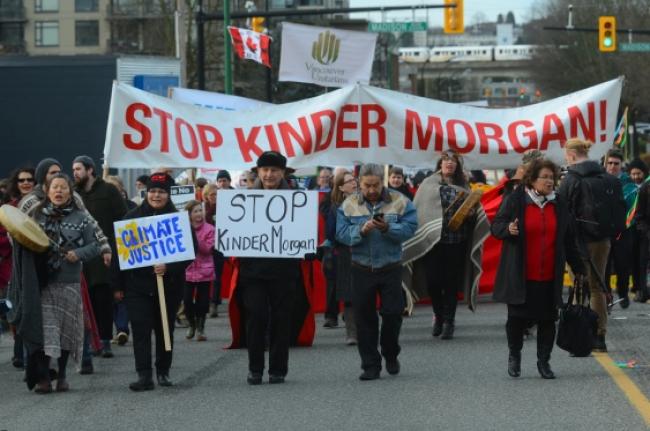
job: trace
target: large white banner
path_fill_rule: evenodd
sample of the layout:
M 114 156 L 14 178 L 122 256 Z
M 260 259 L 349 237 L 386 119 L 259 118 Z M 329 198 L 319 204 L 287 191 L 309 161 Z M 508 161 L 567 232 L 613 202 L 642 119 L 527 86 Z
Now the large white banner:
M 270 106 L 273 104 L 253 99 L 213 92 L 175 87 L 170 90 L 170 98 L 175 101 L 216 110 L 231 111 L 238 111 L 253 110 L 265 106 Z
M 327 87 L 342 87 L 360 83 L 367 84 L 370 80 L 377 36 L 377 33 L 369 33 L 303 25 L 284 22 L 282 26 L 282 34 L 281 55 L 279 71 L 279 81 L 290 81 L 311 83 Z
M 249 169 L 264 150 L 276 150 L 287 156 L 289 166 L 296 168 L 324 165 L 335 166 L 369 162 L 415 167 L 432 167 L 442 151 L 450 148 L 463 155 L 468 169 L 497 169 L 517 167 L 525 150 L 538 148 L 557 163 L 563 163 L 563 144 L 570 137 L 584 138 L 596 143 L 590 152 L 590 158 L 599 159 L 612 145 L 623 79 L 618 79 L 538 104 L 513 109 L 487 109 L 442 102 L 363 85 L 348 87 L 298 102 L 270 106 L 247 112 L 221 112 L 179 103 L 114 82 L 104 153 L 105 161 L 112 168 L 147 168 L 151 167 Z
M 185 211 L 154 216 L 118 221 L 114 223 L 114 229 L 120 270 L 124 270 L 195 259 L 195 253 L 188 213 Z
M 226 256 L 245 257 L 270 257 L 301 258 L 308 253 L 315 253 L 317 244 L 318 192 L 297 190 L 220 190 L 217 197 L 215 248 Z

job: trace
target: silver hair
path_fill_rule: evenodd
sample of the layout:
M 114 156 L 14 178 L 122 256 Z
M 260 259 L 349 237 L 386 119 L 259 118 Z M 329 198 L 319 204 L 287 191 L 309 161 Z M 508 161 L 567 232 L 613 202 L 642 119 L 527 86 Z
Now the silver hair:
M 383 180 L 384 178 L 384 167 L 381 165 L 372 163 L 368 163 L 361 166 L 359 173 L 359 177 L 370 176 L 376 176 Z

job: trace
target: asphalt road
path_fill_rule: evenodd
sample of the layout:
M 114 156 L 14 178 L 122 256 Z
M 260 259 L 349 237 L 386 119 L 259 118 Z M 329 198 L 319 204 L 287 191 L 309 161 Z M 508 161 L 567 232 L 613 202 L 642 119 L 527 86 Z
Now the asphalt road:
M 555 348 L 551 364 L 558 378 L 552 381 L 542 380 L 536 371 L 535 340 L 525 342 L 521 378 L 512 380 L 506 373 L 507 350 L 504 331 L 505 306 L 481 303 L 479 311 L 474 315 L 461 306 L 457 319 L 456 338 L 448 342 L 430 336 L 431 313 L 428 307 L 418 307 L 414 316 L 405 320 L 402 332 L 402 373 L 398 376 L 383 375 L 379 381 L 361 382 L 357 379 L 360 372 L 357 348 L 343 345 L 344 329 L 321 329 L 322 317 L 318 318 L 318 331 L 314 347 L 293 349 L 290 354 L 290 369 L 286 384 L 251 387 L 246 384 L 247 364 L 246 352 L 222 350 L 230 339 L 227 317 L 209 320 L 207 343 L 184 340 L 184 329 L 176 329 L 177 342 L 171 376 L 176 386 L 143 393 L 133 393 L 126 388 L 135 376 L 131 346 L 114 347 L 114 359 L 95 358 L 95 374 L 86 377 L 69 370 L 70 393 L 41 396 L 27 391 L 20 373 L 10 365 L 11 340 L 5 335 L 0 342 L 0 430 L 217 430 L 543 430 L 560 429 L 583 430 L 647 430 L 642 416 L 596 358 L 574 358 Z M 610 356 L 617 361 L 636 360 L 636 368 L 622 370 L 646 396 L 650 396 L 650 305 L 633 304 L 628 310 L 615 310 L 612 316 L 609 341 Z

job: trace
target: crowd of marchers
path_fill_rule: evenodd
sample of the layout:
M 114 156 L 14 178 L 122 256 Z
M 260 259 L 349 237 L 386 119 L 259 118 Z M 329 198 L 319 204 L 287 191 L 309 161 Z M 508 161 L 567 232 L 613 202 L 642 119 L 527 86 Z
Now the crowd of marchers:
M 0 310 L 3 328 L 13 333 L 13 366 L 23 371 L 28 388 L 40 394 L 68 391 L 67 364 L 71 357 L 83 375 L 95 373 L 96 361 L 111 360 L 115 346 L 132 345 L 137 378 L 128 387 L 134 391 L 145 391 L 170 385 L 173 351 L 165 349 L 156 278 L 162 275 L 171 341 L 177 324 L 187 326 L 186 340 L 207 341 L 206 319 L 218 317 L 222 296 L 227 298 L 235 346 L 248 348 L 247 384 L 262 384 L 265 370 L 270 384 L 284 383 L 289 371 L 289 348 L 300 338 L 310 346 L 314 335 L 303 327 L 313 326 L 312 299 L 304 282 L 305 265 L 319 264 L 326 279 L 324 328 L 345 327 L 345 344 L 358 347 L 363 381 L 379 379 L 383 369 L 390 375 L 400 374 L 400 331 L 413 299 L 430 299 L 433 311 L 431 335 L 436 339 L 453 340 L 457 325 L 456 310 L 460 293 L 472 307 L 478 287 L 484 241 L 490 234 L 502 242 L 494 287 L 493 300 L 506 304 L 507 373 L 514 378 L 520 376 L 522 343 L 527 334 L 537 334 L 537 368 L 542 379 L 556 378 L 549 364 L 557 332 L 558 310 L 566 303 L 565 271 L 589 292 L 589 305 L 598 315 L 593 350 L 606 351 L 608 308 L 613 304 L 609 278 L 615 273 L 617 302 L 624 309 L 630 305 L 629 286 L 639 302 L 648 300 L 647 272 L 650 241 L 650 192 L 648 166 L 638 159 L 626 162 L 621 151 L 613 147 L 601 161 L 589 159 L 590 142 L 572 138 L 564 144 L 566 164 L 564 170 L 535 149 L 526 153 L 517 169 L 508 170 L 495 188 L 498 212 L 488 215 L 478 200 L 471 204 L 473 184 L 486 182 L 482 171 L 465 171 L 462 157 L 454 151 L 444 151 L 430 169 L 408 177 L 402 168 L 367 163 L 351 169 L 320 167 L 316 176 L 300 182 L 282 154 L 271 151 L 261 153 L 253 169 L 240 174 L 236 187 L 272 190 L 307 188 L 320 192 L 319 218 L 325 232 L 316 253 L 297 258 L 231 258 L 214 249 L 218 190 L 234 188 L 229 171 L 220 171 L 215 180 L 195 179 L 196 198 L 187 203 L 196 259 L 121 271 L 116 256 L 113 222 L 176 212 L 171 200 L 172 170 L 160 168 L 136 179 L 136 195 L 130 199 L 119 176 L 103 175 L 92 158 L 81 155 L 65 165 L 49 157 L 34 167 L 21 167 L 0 184 L 0 199 L 34 220 L 46 234 L 50 244 L 45 251 L 33 251 L 0 225 Z M 237 270 L 233 280 L 223 276 L 226 265 Z

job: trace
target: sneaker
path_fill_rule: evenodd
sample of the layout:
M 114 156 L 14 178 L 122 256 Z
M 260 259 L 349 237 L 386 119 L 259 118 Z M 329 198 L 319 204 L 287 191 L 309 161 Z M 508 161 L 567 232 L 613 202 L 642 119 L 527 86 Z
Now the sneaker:
M 123 346 L 128 342 L 129 336 L 126 332 L 119 332 L 116 337 L 118 345 Z
M 354 346 L 358 344 L 358 342 L 357 338 L 349 336 L 345 338 L 345 344 L 349 346 Z

